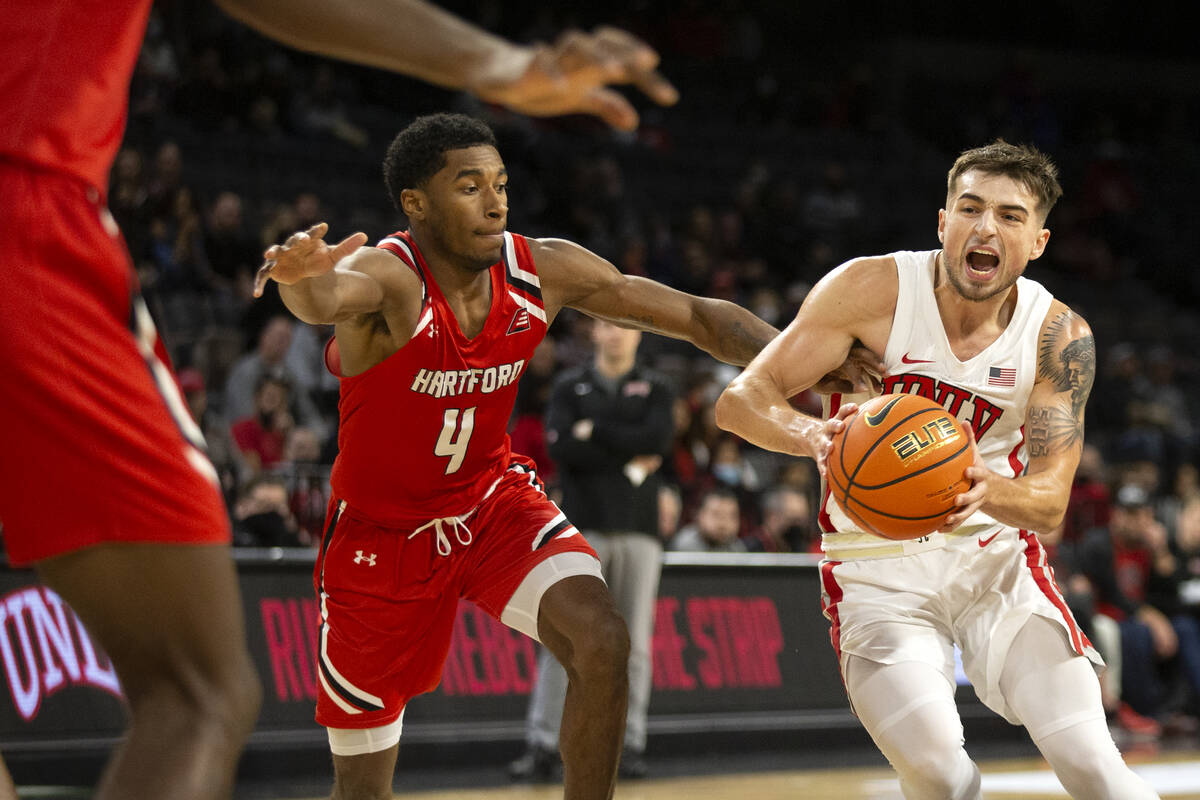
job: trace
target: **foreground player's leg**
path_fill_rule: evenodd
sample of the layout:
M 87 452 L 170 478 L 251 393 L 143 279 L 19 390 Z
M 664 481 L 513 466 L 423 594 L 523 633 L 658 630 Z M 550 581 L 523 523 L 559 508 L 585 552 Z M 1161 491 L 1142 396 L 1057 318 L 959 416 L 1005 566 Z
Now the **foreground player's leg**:
M 400 744 L 396 743 L 383 750 L 351 756 L 333 755 L 335 782 L 330 800 L 390 800 L 393 796 L 391 788 Z
M 230 797 L 239 753 L 257 718 L 262 693 L 246 647 L 240 591 L 228 546 L 215 545 L 112 544 L 91 547 L 41 562 L 37 568 L 45 582 L 65 599 L 112 660 L 131 711 L 129 731 L 109 763 L 95 799 L 157 797 L 185 800 Z
M 1074 654 L 1067 647 L 1062 629 L 1054 623 L 1036 615 L 1031 617 L 1014 639 L 1001 675 L 1000 686 L 1007 703 L 1016 713 L 1070 795 L 1091 800 L 1155 800 L 1159 796 L 1125 764 L 1109 732 L 1101 702 L 1099 682 L 1090 661 Z
M 0 758 L 0 800 L 17 800 L 17 795 L 15 787 L 4 762 Z
M 624 623 L 602 581 L 592 576 L 578 575 L 561 580 L 545 591 L 539 607 L 538 628 L 540 639 L 556 656 L 567 672 L 568 684 L 559 739 L 564 768 L 564 800 L 606 800 L 612 797 L 624 728 L 628 689 L 629 637 Z
M 963 749 L 963 729 L 954 702 L 953 689 L 941 671 L 926 663 L 912 662 L 884 665 L 855 656 L 847 656 L 845 674 L 847 689 L 856 713 L 880 750 L 897 771 L 905 800 L 980 800 L 980 772 Z

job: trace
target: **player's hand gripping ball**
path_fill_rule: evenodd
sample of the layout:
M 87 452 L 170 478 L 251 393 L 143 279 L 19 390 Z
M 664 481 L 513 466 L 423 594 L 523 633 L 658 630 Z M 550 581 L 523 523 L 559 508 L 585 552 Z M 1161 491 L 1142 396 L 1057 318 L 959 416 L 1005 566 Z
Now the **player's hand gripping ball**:
M 969 438 L 963 426 L 939 405 L 918 395 L 888 394 L 868 400 L 833 439 L 827 462 L 828 483 L 833 497 L 844 512 L 861 529 L 891 539 L 912 539 L 934 532 L 955 509 L 955 497 L 971 486 L 963 472 L 974 462 Z

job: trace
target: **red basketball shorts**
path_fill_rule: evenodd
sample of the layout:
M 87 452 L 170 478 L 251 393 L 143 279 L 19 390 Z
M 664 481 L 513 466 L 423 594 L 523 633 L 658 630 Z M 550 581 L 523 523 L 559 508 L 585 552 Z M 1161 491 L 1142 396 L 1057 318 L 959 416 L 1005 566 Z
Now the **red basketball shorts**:
M 104 542 L 228 543 L 229 523 L 200 434 L 192 423 L 145 307 L 140 298 L 123 242 L 98 193 L 75 178 L 0 158 L 0 197 L 4 198 L 0 224 L 0 372 L 5 386 L 0 393 L 0 519 L 10 560 L 18 566 Z
M 517 457 L 476 510 L 457 509 L 459 525 L 448 519 L 433 524 L 422 520 L 405 529 L 379 526 L 333 498 L 314 577 L 321 611 L 318 657 L 319 692 L 315 720 L 326 727 L 345 729 L 375 728 L 395 723 L 410 697 L 436 689 L 448 651 L 459 599 L 465 597 L 494 618 L 536 637 L 536 607 L 545 588 L 568 575 L 600 575 L 599 563 L 592 548 L 543 491 L 529 461 Z

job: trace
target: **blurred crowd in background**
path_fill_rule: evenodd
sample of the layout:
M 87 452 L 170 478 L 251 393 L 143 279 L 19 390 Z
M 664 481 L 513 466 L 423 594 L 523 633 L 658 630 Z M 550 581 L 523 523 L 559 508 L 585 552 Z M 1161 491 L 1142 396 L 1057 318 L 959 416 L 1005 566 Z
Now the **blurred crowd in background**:
M 672 110 L 646 108 L 637 134 L 617 135 L 585 119 L 532 120 L 403 78 L 305 56 L 265 41 L 203 3 L 178 1 L 156 6 L 135 77 L 127 138 L 113 170 L 109 201 L 222 480 L 240 546 L 311 546 L 319 538 L 337 440 L 337 382 L 323 367 L 322 351 L 332 331 L 299 323 L 287 313 L 273 284 L 257 301 L 249 293 L 263 248 L 322 220 L 335 240 L 361 229 L 377 240 L 405 225 L 388 203 L 379 165 L 390 138 L 418 114 L 451 109 L 479 115 L 495 127 L 510 175 L 510 230 L 573 240 L 609 259 L 623 272 L 648 276 L 689 292 L 733 300 L 782 329 L 823 273 L 852 256 L 936 247 L 936 212 L 944 202 L 946 169 L 960 150 L 998 138 L 1038 145 L 1060 164 L 1065 195 L 1050 217 L 1051 243 L 1027 273 L 1089 319 L 1097 340 L 1097 379 L 1087 410 L 1087 445 L 1065 525 L 1046 537 L 1067 599 L 1102 641 L 1115 620 L 1124 671 L 1106 702 L 1149 736 L 1194 717 L 1200 674 L 1200 482 L 1197 477 L 1200 370 L 1200 277 L 1194 191 L 1200 176 L 1200 64 L 1143 53 L 1086 50 L 1087 35 L 1060 42 L 963 41 L 912 18 L 875 41 L 849 38 L 846 17 L 806 18 L 784 4 L 683 3 L 668 13 L 643 3 L 605 5 L 606 20 L 638 32 L 658 48 L 684 99 Z M 674 442 L 664 465 L 660 531 L 671 548 L 719 551 L 819 552 L 817 476 L 812 463 L 760 451 L 716 428 L 712 403 L 734 371 L 684 344 L 646 336 L 641 355 L 678 385 Z M 514 449 L 534 457 L 549 487 L 555 486 L 540 419 L 556 373 L 590 359 L 589 319 L 564 311 L 526 370 L 512 424 Z M 491 0 L 453 9 L 516 40 L 546 39 L 576 20 L 554 7 Z M 814 412 L 820 401 L 807 394 L 797 402 Z

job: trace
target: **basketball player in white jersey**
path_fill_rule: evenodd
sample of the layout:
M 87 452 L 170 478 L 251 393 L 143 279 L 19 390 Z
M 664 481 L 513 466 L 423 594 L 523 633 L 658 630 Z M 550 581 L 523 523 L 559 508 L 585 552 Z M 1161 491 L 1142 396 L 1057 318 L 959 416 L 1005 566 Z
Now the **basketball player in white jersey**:
M 968 426 L 976 459 L 966 474 L 973 482 L 942 529 L 918 540 L 895 542 L 858 530 L 827 495 L 820 517 L 823 527 L 822 602 L 852 708 L 899 775 L 907 800 L 973 800 L 980 797 L 980 772 L 964 750 L 962 727 L 954 702 L 954 643 L 961 647 L 965 671 L 982 701 L 1013 724 L 1023 724 L 1072 797 L 1093 800 L 1139 800 L 1158 796 L 1124 764 L 1107 728 L 1095 672 L 1104 664 L 1071 616 L 1049 569 L 1036 534 L 1053 530 L 1063 519 L 1084 436 L 1084 407 L 1096 372 L 1094 342 L 1088 323 L 1035 282 L 1021 277 L 1030 261 L 1040 257 L 1050 237 L 1045 218 L 1061 193 L 1055 166 L 1036 149 L 999 142 L 961 154 L 949 172 L 946 204 L 937 217 L 942 249 L 855 259 L 833 270 L 814 287 L 793 322 L 726 388 L 716 407 L 718 425 L 765 449 L 814 458 L 824 479 L 831 438 L 869 395 L 828 397 L 826 421 L 799 413 L 787 401 L 839 365 L 857 340 L 883 357 L 882 391 L 916 393 L 935 400 Z

